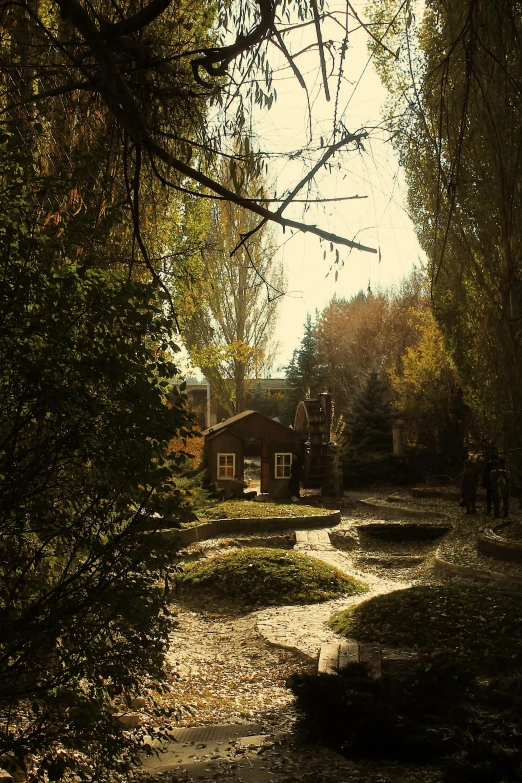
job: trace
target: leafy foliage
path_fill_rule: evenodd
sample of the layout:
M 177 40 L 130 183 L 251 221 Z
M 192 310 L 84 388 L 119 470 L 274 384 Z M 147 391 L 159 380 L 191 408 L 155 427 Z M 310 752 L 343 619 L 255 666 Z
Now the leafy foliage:
M 382 680 L 374 680 L 362 664 L 353 664 L 340 671 L 339 675 L 298 675 L 293 678 L 292 688 L 303 711 L 301 726 L 313 742 L 319 740 L 349 756 L 381 757 L 420 763 L 442 763 L 447 781 L 518 780 L 522 753 L 520 708 L 522 704 L 522 648 L 521 595 L 517 591 L 466 584 L 453 584 L 409 588 L 370 599 L 331 618 L 330 625 L 336 632 L 361 641 L 379 642 L 386 646 L 415 649 L 420 657 L 396 667 L 385 664 Z
M 304 334 L 299 348 L 293 352 L 292 360 L 286 368 L 287 390 L 283 413 L 283 417 L 286 423 L 293 424 L 297 407 L 300 401 L 308 398 L 312 399 L 327 388 L 327 377 L 325 368 L 319 351 L 315 334 L 315 329 L 310 315 L 308 315 L 304 327 Z
M 178 581 L 182 589 L 205 591 L 239 600 L 251 605 L 290 604 L 302 604 L 320 602 L 346 594 L 354 594 L 368 589 L 363 583 L 316 559 L 297 553 L 266 548 L 246 548 L 237 551 L 215 555 L 202 561 L 186 565 Z
M 416 326 L 419 336 L 417 344 L 407 348 L 398 365 L 389 371 L 395 397 L 394 402 L 405 422 L 411 439 L 419 446 L 425 447 L 433 453 L 439 452 L 455 459 L 462 458 L 464 438 L 470 414 L 463 400 L 463 396 L 454 364 L 447 351 L 442 334 L 431 310 L 426 308 L 415 314 Z
M 475 411 L 483 439 L 503 449 L 514 448 L 513 457 L 518 463 L 522 407 L 521 342 L 520 322 L 522 301 L 520 214 L 522 193 L 520 188 L 522 123 L 517 98 L 521 72 L 521 19 L 510 0 L 488 3 L 459 0 L 453 3 L 430 1 L 423 15 L 415 16 L 413 4 L 376 0 L 370 4 L 376 42 L 385 33 L 387 50 L 372 43 L 381 77 L 390 90 L 388 120 L 409 186 L 410 214 L 429 259 L 435 315 L 442 328 L 463 385 L 467 402 Z
M 388 758 L 401 761 L 444 764 L 445 780 L 457 783 L 463 780 L 480 783 L 492 780 L 518 781 L 522 752 L 520 708 L 522 704 L 522 679 L 518 676 L 503 680 L 477 680 L 478 669 L 473 664 L 444 657 L 422 659 L 399 674 L 386 674 L 379 680 L 373 679 L 362 664 L 350 664 L 337 675 L 297 675 L 292 678 L 292 688 L 304 713 L 299 726 L 313 743 L 319 741 L 351 757 Z
M 96 243 L 80 262 L 72 262 L 64 250 L 73 250 L 79 235 L 54 230 L 34 195 L 38 184 L 9 134 L 3 134 L 0 170 L 0 261 L 3 284 L 0 293 L 0 404 L 0 661 L 0 758 L 23 768 L 26 755 L 34 753 L 35 776 L 58 763 L 58 741 L 68 768 L 77 771 L 87 779 L 106 780 L 109 768 L 123 773 L 138 752 L 137 742 L 124 734 L 111 712 L 111 696 L 116 688 L 132 694 L 148 676 L 162 677 L 163 655 L 172 624 L 157 577 L 165 558 L 152 539 L 138 534 L 140 515 L 161 508 L 162 491 L 176 492 L 172 477 L 183 454 L 168 456 L 168 443 L 176 434 L 186 439 L 192 427 L 181 396 L 167 405 L 167 390 L 175 368 L 171 361 L 173 320 L 166 315 L 156 282 L 131 278 L 115 265 L 92 264 Z
M 267 226 L 255 232 L 247 245 L 243 243 L 237 247 L 238 237 L 247 235 L 256 227 L 256 218 L 235 205 L 219 200 L 209 208 L 206 234 L 201 245 L 197 284 L 192 282 L 188 287 L 181 280 L 175 295 L 183 304 L 183 337 L 194 366 L 200 366 L 220 402 L 231 415 L 242 412 L 245 408 L 250 378 L 259 377 L 262 366 L 270 365 L 271 340 L 275 327 L 276 312 L 283 282 L 282 270 L 274 259 L 275 250 Z M 262 197 L 264 192 L 263 179 L 251 177 L 243 187 L 244 192 L 256 197 Z M 220 175 L 222 182 L 231 184 L 231 175 L 223 163 Z
M 414 449 L 408 449 L 401 457 L 390 454 L 368 454 L 360 453 L 355 456 L 351 456 L 348 448 L 342 456 L 342 466 L 344 486 L 348 488 L 356 488 L 373 484 L 380 483 L 404 485 L 417 483 L 423 480 L 428 469 L 432 467 L 431 461 L 427 461 L 424 454 L 420 454 Z
M 422 307 L 423 290 L 425 286 L 424 274 L 417 269 L 397 287 L 373 293 L 360 292 L 350 299 L 334 297 L 318 316 L 315 328 L 316 345 L 323 365 L 328 368 L 327 375 L 328 387 L 334 398 L 337 411 L 345 417 L 355 395 L 360 392 L 367 380 L 369 373 L 375 371 L 381 373 L 381 378 L 387 382 L 386 370 L 399 363 L 407 347 L 415 345 L 418 340 L 412 319 L 412 309 Z

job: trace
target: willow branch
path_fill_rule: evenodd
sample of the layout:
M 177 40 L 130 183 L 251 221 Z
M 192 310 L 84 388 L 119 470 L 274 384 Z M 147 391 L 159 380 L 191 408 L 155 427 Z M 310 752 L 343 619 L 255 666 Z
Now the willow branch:
M 260 10 L 261 18 L 257 26 L 246 35 L 239 35 L 234 43 L 228 46 L 205 49 L 204 56 L 193 60 L 191 64 L 194 76 L 198 83 L 205 85 L 199 74 L 199 69 L 202 68 L 212 77 L 225 75 L 229 63 L 243 52 L 262 41 L 265 37 L 274 27 L 275 4 L 270 0 L 257 0 Z
M 273 212 L 254 200 L 243 197 L 174 156 L 171 152 L 158 144 L 151 136 L 139 105 L 126 82 L 121 75 L 111 51 L 89 15 L 77 0 L 56 0 L 63 16 L 74 24 L 89 46 L 100 67 L 102 77 L 96 84 L 97 90 L 111 112 L 136 145 L 145 148 L 149 155 L 160 160 L 183 175 L 228 200 L 259 215 L 265 221 L 269 220 L 282 226 L 313 234 L 325 240 L 345 245 L 351 248 L 376 253 L 376 249 L 365 246 L 324 230 L 315 225 L 284 218 L 281 213 L 295 195 L 339 147 L 362 136 L 347 136 L 327 150 L 319 162 L 301 181 L 277 211 Z

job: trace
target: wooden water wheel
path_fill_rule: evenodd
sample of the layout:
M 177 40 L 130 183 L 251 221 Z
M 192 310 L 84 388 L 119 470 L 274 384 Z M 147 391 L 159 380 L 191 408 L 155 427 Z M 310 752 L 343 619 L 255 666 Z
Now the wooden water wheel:
M 328 463 L 327 449 L 330 438 L 331 406 L 331 396 L 327 394 L 321 394 L 318 399 L 307 399 L 300 402 L 297 408 L 294 423 L 294 430 L 298 432 L 305 443 L 304 468 L 304 474 L 302 482 L 305 488 L 321 488 L 325 481 Z

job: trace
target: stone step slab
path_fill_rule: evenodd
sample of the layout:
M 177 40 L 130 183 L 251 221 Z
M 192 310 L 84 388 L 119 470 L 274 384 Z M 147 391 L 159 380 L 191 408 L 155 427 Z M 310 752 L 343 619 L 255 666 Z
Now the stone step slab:
M 334 674 L 350 663 L 355 663 L 359 662 L 368 664 L 374 678 L 380 678 L 382 674 L 381 648 L 379 644 L 373 643 L 361 643 L 345 641 L 321 645 L 318 666 L 318 673 Z

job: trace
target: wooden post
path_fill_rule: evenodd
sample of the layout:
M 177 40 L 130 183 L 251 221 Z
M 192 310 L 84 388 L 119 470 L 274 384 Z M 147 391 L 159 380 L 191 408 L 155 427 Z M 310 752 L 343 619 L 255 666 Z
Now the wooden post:
M 404 447 L 404 422 L 399 418 L 393 425 L 392 429 L 393 437 L 393 453 L 395 456 L 399 456 L 403 453 Z

